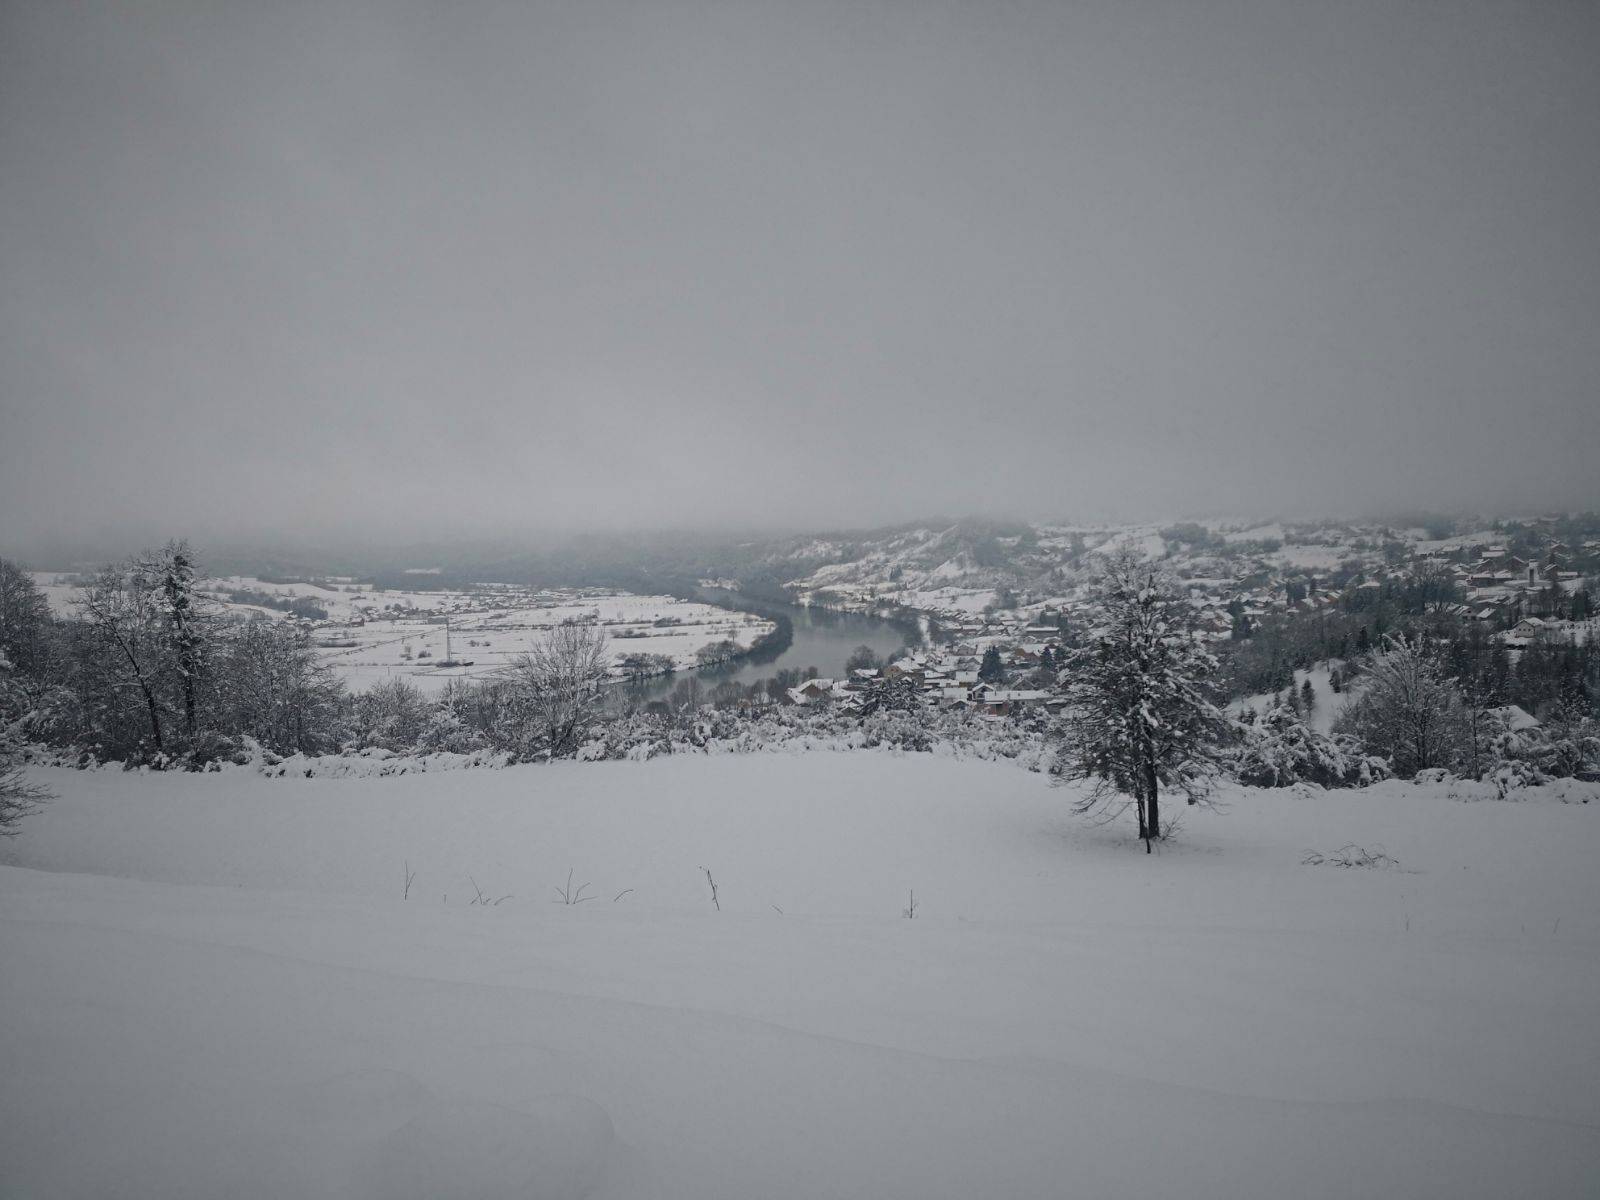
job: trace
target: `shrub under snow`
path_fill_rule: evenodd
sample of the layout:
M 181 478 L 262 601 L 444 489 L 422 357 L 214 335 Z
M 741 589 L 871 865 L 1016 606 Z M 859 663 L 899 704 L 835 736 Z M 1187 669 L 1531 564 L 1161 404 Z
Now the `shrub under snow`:
M 1349 738 L 1318 733 L 1308 727 L 1299 713 L 1286 704 L 1280 704 L 1255 722 L 1244 726 L 1244 741 L 1234 762 L 1234 771 L 1240 782 L 1263 787 L 1285 787 L 1304 781 L 1328 787 L 1346 786 L 1358 781 L 1362 763 L 1358 748 Z

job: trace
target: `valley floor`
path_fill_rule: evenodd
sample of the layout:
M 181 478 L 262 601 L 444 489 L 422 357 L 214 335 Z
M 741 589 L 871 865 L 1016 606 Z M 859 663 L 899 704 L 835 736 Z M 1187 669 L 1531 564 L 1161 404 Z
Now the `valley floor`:
M 1231 792 L 1218 812 L 1187 810 L 1179 841 L 1147 858 L 1122 821 L 1100 825 L 1070 812 L 1074 794 L 1014 767 L 925 756 L 820 752 L 655 760 L 347 780 L 38 771 L 60 796 L 0 853 L 0 1196 L 1095 1197 L 1582 1196 L 1600 1183 L 1600 804 L 1458 802 L 1439 789 L 1393 784 L 1355 793 Z M 1301 863 L 1350 843 L 1387 850 L 1399 867 L 1355 870 Z M 593 901 L 559 903 L 569 870 Z

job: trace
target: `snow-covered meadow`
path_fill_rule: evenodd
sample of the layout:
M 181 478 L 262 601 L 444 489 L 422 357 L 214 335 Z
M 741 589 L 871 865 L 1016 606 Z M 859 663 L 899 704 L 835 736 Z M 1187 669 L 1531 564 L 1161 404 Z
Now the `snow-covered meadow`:
M 431 693 L 442 689 L 450 679 L 481 680 L 492 676 L 517 656 L 533 649 L 553 627 L 567 621 L 595 622 L 607 635 L 612 663 L 629 654 L 656 654 L 671 660 L 675 669 L 693 668 L 700 649 L 727 640 L 744 650 L 775 627 L 770 620 L 668 596 L 602 592 L 549 594 L 536 600 L 514 594 L 501 605 L 476 593 L 455 593 L 429 600 L 432 612 L 402 612 L 368 617 L 361 626 L 334 626 L 319 632 L 324 660 L 356 691 L 397 676 Z M 452 613 L 448 643 L 442 616 L 459 597 L 470 597 L 470 605 Z M 445 667 L 434 665 L 447 660 L 447 650 L 459 666 Z
M 1229 793 L 1220 812 L 1187 811 L 1180 839 L 1147 858 L 1124 821 L 1101 825 L 1071 813 L 1072 794 L 1013 766 L 926 755 L 822 753 L 672 758 L 345 780 L 38 770 L 60 796 L 0 850 L 0 1194 L 23 1196 L 385 1196 L 803 1197 L 1152 1196 L 1576 1196 L 1600 1183 L 1600 803 L 1459 801 L 1441 785 Z M 1349 843 L 1390 854 L 1399 866 L 1375 869 L 1304 865 Z
M 667 595 L 642 595 L 599 588 L 537 590 L 498 584 L 466 589 L 404 590 L 329 581 L 284 583 L 237 575 L 202 578 L 196 585 L 216 611 L 235 617 L 283 620 L 284 611 L 235 597 L 252 596 L 313 603 L 328 614 L 311 632 L 320 657 L 355 691 L 398 677 L 428 693 L 440 692 L 451 679 L 483 680 L 538 644 L 551 627 L 570 621 L 593 622 L 607 633 L 612 664 L 629 654 L 660 655 L 680 670 L 695 667 L 699 650 L 726 640 L 745 650 L 776 626 L 768 619 Z M 76 615 L 81 576 L 52 572 L 32 572 L 33 579 L 57 615 Z

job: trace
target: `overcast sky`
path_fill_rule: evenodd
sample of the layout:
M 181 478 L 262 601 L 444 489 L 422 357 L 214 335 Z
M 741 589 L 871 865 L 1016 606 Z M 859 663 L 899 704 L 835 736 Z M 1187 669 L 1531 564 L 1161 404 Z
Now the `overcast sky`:
M 519 529 L 707 524 L 865 525 L 935 512 L 1077 517 L 1597 505 L 1600 483 L 1600 4 L 1572 3 L 779 4 L 0 3 L 0 543 L 137 528 L 206 538 L 299 530 L 483 534 Z

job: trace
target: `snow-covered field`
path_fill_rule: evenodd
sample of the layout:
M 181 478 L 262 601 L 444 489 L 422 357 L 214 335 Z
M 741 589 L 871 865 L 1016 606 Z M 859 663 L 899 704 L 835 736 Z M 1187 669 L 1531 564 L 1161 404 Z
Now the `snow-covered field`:
M 775 626 L 763 618 L 664 595 L 641 595 L 597 589 L 540 591 L 497 585 L 468 590 L 407 591 L 351 585 L 327 586 L 309 582 L 275 583 L 246 575 L 201 579 L 196 586 L 228 615 L 283 620 L 283 611 L 230 598 L 250 594 L 313 602 L 328 613 L 327 621 L 317 621 L 312 637 L 323 658 L 354 691 L 398 676 L 429 693 L 442 690 L 450 679 L 484 679 L 533 647 L 551 627 L 566 621 L 593 621 L 608 634 L 613 664 L 624 655 L 644 653 L 670 658 L 677 669 L 694 667 L 699 649 L 727 639 L 745 649 Z M 56 613 L 75 614 L 79 590 L 72 575 L 36 571 L 33 576 Z M 439 667 L 446 660 L 460 665 Z
M 669 759 L 347 780 L 38 771 L 60 797 L 0 854 L 0 1196 L 1189 1197 L 1592 1196 L 1600 1185 L 1600 804 L 1456 802 L 1439 790 L 1392 783 L 1357 793 L 1233 793 L 1222 812 L 1188 812 L 1180 842 L 1147 858 L 1120 823 L 1100 826 L 1070 813 L 1071 795 L 1016 767 L 926 756 L 813 753 Z M 1304 852 L 1383 847 L 1397 869 L 1302 866 Z M 569 870 L 592 903 L 552 903 Z
M 677 669 L 694 667 L 699 649 L 727 639 L 744 648 L 775 627 L 772 622 L 754 616 L 665 596 L 607 593 L 557 596 L 532 603 L 515 598 L 500 606 L 461 611 L 452 615 L 448 651 L 460 667 L 433 666 L 447 659 L 447 632 L 440 616 L 409 614 L 367 618 L 364 625 L 318 630 L 321 642 L 355 642 L 354 646 L 329 645 L 322 654 L 352 689 L 360 690 L 397 675 L 426 691 L 439 691 L 451 679 L 485 679 L 537 644 L 552 627 L 566 621 L 593 621 L 607 634 L 613 664 L 627 654 L 644 653 L 669 657 Z

